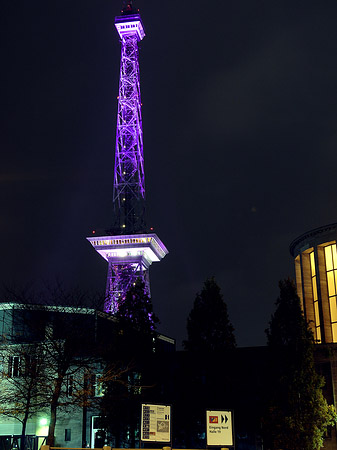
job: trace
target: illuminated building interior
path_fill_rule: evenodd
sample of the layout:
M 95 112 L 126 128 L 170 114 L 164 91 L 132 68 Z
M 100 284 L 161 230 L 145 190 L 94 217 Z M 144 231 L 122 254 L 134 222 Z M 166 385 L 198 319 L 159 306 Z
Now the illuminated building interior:
M 296 281 L 298 294 L 300 298 L 305 316 L 314 334 L 316 343 L 337 343 L 337 244 L 337 224 L 333 224 L 327 226 L 318 228 L 302 235 L 293 241 L 290 246 L 290 250 L 295 260 Z

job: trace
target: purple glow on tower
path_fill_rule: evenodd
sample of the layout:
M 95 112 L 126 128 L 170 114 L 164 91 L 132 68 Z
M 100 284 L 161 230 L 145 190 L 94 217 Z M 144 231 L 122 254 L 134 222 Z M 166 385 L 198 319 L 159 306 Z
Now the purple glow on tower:
M 139 14 L 127 15 L 116 17 L 115 24 L 121 38 L 121 56 L 117 124 L 113 197 L 115 216 L 114 230 L 122 234 L 131 234 L 145 232 L 145 187 L 142 126 L 139 70 L 138 55 L 138 43 L 145 35 Z
M 155 234 L 147 234 L 145 228 L 145 187 L 140 87 L 138 55 L 138 42 L 144 38 L 145 34 L 140 15 L 133 10 L 132 4 L 129 0 L 121 15 L 115 18 L 115 25 L 121 39 L 121 58 L 119 88 L 114 177 L 113 193 L 114 215 L 114 222 L 112 232 L 106 236 L 98 236 L 87 238 L 98 253 L 108 261 L 108 270 L 104 310 L 109 313 L 115 314 L 130 288 L 136 283 L 137 278 L 141 278 L 144 282 L 146 291 L 150 297 L 149 268 L 152 262 L 160 261 L 168 252 L 165 246 Z
M 145 282 L 146 293 L 150 296 L 149 272 L 142 264 L 141 260 L 135 264 L 134 261 L 125 262 L 124 264 L 116 264 L 116 261 L 113 259 L 109 261 L 107 278 L 106 299 L 104 308 L 105 312 L 113 314 L 117 312 L 119 303 L 124 300 L 127 293 L 132 286 L 136 284 L 137 279 L 140 278 Z

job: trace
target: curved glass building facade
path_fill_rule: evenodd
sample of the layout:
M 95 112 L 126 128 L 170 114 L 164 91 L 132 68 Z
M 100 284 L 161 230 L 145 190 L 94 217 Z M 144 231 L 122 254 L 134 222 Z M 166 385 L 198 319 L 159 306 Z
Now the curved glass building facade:
M 304 313 L 314 334 L 317 343 L 337 343 L 337 223 L 329 225 L 312 230 L 300 236 L 293 241 L 290 246 L 290 252 L 294 258 L 295 264 L 296 281 L 298 294 L 301 300 Z

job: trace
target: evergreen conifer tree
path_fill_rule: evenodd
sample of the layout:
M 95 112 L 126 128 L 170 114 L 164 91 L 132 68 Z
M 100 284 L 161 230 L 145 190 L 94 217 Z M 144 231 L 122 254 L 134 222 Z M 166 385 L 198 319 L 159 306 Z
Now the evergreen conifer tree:
M 202 292 L 197 294 L 193 307 L 187 319 L 187 326 L 188 340 L 183 342 L 186 350 L 197 352 L 202 351 L 221 351 L 234 348 L 236 344 L 234 333 L 234 329 L 230 321 L 226 304 L 223 299 L 220 288 L 213 277 L 206 279 Z
M 144 281 L 139 278 L 126 294 L 125 298 L 120 304 L 115 317 L 118 321 L 119 339 L 118 348 L 120 352 L 125 352 L 130 356 L 134 356 L 144 351 L 147 352 L 152 350 L 156 327 L 159 321 L 153 311 L 153 307 L 151 299 L 148 295 Z
M 130 288 L 124 299 L 119 305 L 116 315 L 117 323 L 116 350 L 110 354 L 112 362 L 119 358 L 124 364 L 124 376 L 118 383 L 110 382 L 106 384 L 106 390 L 101 402 L 102 420 L 102 427 L 117 438 L 117 446 L 135 448 L 138 437 L 140 417 L 140 406 L 144 393 L 145 388 L 142 384 L 144 368 L 144 361 L 152 354 L 155 337 L 156 324 L 160 322 L 153 311 L 152 301 L 147 292 L 144 281 L 138 278 L 134 285 Z
M 336 414 L 333 406 L 329 406 L 323 396 L 322 389 L 324 382 L 323 378 L 316 373 L 314 362 L 314 339 L 302 312 L 300 301 L 294 284 L 292 280 L 287 279 L 279 282 L 280 290 L 280 295 L 276 302 L 276 310 L 271 319 L 267 332 L 271 363 L 270 386 L 266 391 L 268 408 L 264 421 L 265 436 L 268 444 L 273 449 L 294 450 L 315 450 L 323 447 L 323 440 L 328 426 L 336 423 Z
M 138 278 L 133 286 L 128 291 L 124 300 L 120 304 L 116 316 L 122 326 L 134 329 L 136 331 L 146 334 L 151 334 L 156 330 L 156 325 L 159 321 L 153 311 L 153 307 L 151 299 L 147 293 L 144 281 Z

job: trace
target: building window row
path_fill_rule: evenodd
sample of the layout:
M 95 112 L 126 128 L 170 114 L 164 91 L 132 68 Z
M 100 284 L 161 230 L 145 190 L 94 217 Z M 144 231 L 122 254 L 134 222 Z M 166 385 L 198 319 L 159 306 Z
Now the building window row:
M 91 397 L 103 397 L 105 389 L 102 374 L 91 374 L 89 377 L 85 375 L 84 382 L 84 387 L 85 385 L 87 390 L 87 394 Z M 79 389 L 81 390 L 83 387 L 82 383 L 75 383 L 74 375 L 69 375 L 66 377 L 65 390 L 65 394 L 69 397 L 73 396 L 75 392 Z
M 92 242 L 94 246 L 98 246 L 105 245 L 103 246 L 114 245 L 137 244 L 148 243 L 150 243 L 152 239 L 151 237 L 148 237 L 144 238 L 140 238 L 124 239 L 104 240 L 92 241 Z
M 0 375 L 11 378 L 26 377 L 26 376 L 35 377 L 33 370 L 36 370 L 36 360 L 28 357 L 18 356 L 9 356 L 0 362 Z M 93 374 L 88 378 L 82 379 L 84 385 L 87 385 L 89 395 L 95 397 L 100 397 L 104 395 L 105 387 L 102 374 Z M 76 382 L 76 378 L 70 374 L 65 377 L 64 390 L 64 394 L 68 397 L 72 397 L 77 390 L 83 388 L 83 384 Z M 4 370 L 4 363 L 7 359 L 7 369 Z
M 125 29 L 136 28 L 137 26 L 136 24 L 133 24 L 129 25 L 120 25 L 119 28 L 121 29 Z
M 14 355 L 4 358 L 3 362 L 7 361 L 7 371 L 5 370 L 6 365 L 0 363 L 2 375 L 10 378 L 25 377 L 34 377 L 36 374 L 38 360 L 30 355 Z

